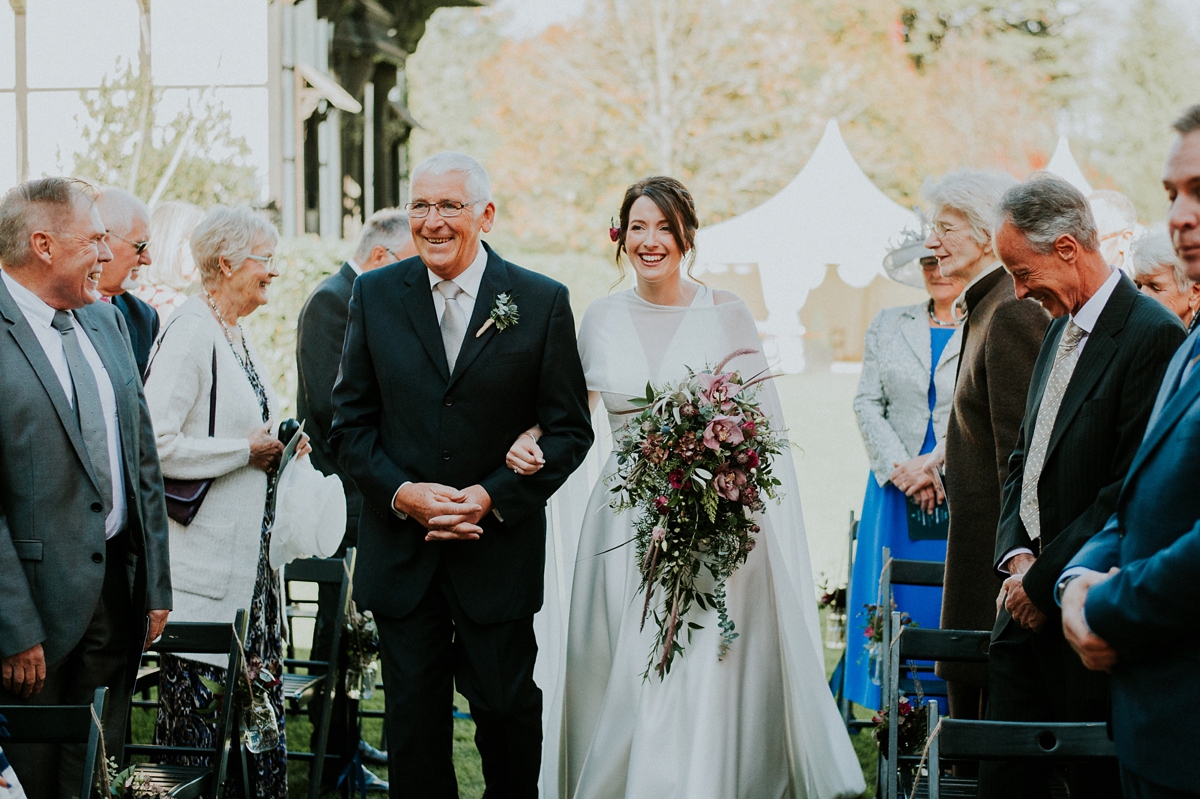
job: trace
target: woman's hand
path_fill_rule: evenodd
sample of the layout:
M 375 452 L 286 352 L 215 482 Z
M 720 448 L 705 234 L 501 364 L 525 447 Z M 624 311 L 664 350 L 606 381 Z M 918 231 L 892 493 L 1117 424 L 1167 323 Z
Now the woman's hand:
M 519 475 L 526 476 L 534 474 L 544 466 L 545 462 L 542 451 L 537 443 L 542 431 L 536 426 L 521 434 L 511 447 L 506 457 L 506 465 Z
M 278 466 L 284 446 L 272 433 L 270 423 L 257 427 L 248 438 L 250 449 L 249 465 L 267 473 L 273 472 Z
M 895 468 L 890 477 L 891 482 L 908 496 L 913 496 L 923 489 L 932 485 L 932 479 L 923 468 L 927 456 L 918 456 L 903 463 L 894 464 Z

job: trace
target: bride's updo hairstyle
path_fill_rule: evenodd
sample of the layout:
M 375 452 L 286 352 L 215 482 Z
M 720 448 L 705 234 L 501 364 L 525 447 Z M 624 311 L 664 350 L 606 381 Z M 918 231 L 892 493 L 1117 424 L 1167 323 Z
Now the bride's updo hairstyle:
M 626 253 L 625 244 L 632 205 L 641 197 L 647 197 L 657 206 L 667 220 L 669 230 L 681 252 L 685 254 L 686 270 L 689 276 L 695 260 L 695 235 L 698 228 L 698 220 L 693 199 L 687 188 L 676 179 L 664 176 L 652 176 L 639 181 L 628 188 L 621 205 L 615 259 L 622 281 L 626 273 L 622 256 Z

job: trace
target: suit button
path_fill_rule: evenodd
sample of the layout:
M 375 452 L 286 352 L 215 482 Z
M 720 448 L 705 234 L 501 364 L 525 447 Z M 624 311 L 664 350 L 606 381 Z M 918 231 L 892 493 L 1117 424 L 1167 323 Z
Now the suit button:
M 448 407 L 452 406 L 453 405 L 453 401 L 451 397 L 448 396 L 444 398 L 444 405 Z
M 103 562 L 104 558 L 102 554 L 97 552 L 98 553 L 93 553 L 92 558 L 93 562 L 98 564 Z
M 450 460 L 451 458 L 451 453 L 448 451 L 444 451 L 442 454 L 442 459 L 446 461 Z
M 102 512 L 103 508 L 100 502 L 93 502 L 90 507 L 92 511 L 98 513 Z

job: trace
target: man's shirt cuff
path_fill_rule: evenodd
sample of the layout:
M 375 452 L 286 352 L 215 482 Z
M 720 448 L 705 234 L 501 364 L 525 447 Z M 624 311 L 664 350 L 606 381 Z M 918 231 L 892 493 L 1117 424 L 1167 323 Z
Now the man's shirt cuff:
M 1011 574 L 1008 565 L 1011 560 L 1018 555 L 1025 554 L 1034 555 L 1031 549 L 1024 547 L 1016 547 L 1005 554 L 999 565 L 998 570 L 1005 574 Z

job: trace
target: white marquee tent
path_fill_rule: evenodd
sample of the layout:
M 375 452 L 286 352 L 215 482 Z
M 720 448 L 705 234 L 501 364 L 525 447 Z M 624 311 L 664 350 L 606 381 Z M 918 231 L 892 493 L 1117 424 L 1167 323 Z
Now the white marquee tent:
M 785 374 L 804 370 L 803 328 L 799 314 L 810 291 L 820 285 L 830 265 L 836 265 L 839 277 L 852 287 L 866 287 L 882 270 L 882 261 L 889 247 L 897 243 L 903 230 L 919 230 L 918 216 L 885 196 L 860 169 L 843 140 L 836 120 L 830 120 L 821 141 L 800 173 L 775 196 L 746 213 L 698 231 L 697 240 L 698 261 L 696 271 L 719 273 L 757 263 L 769 317 L 758 324 L 769 359 Z
M 1071 152 L 1070 146 L 1066 136 L 1060 135 L 1055 151 L 1045 169 L 1069 182 L 1083 193 L 1085 197 L 1093 194 L 1093 188 L 1082 172 Z

